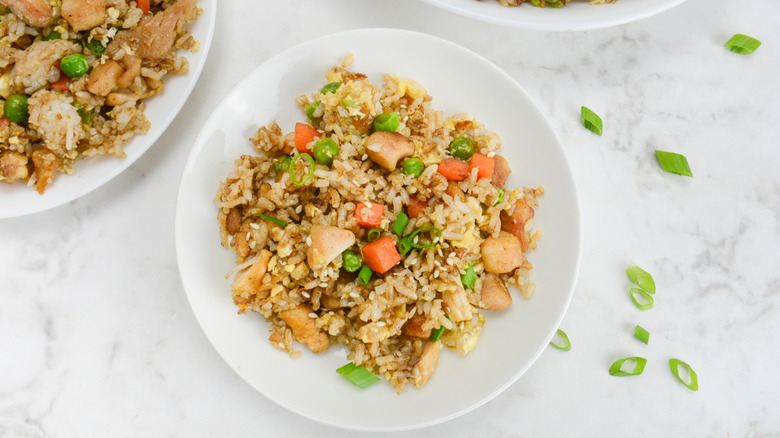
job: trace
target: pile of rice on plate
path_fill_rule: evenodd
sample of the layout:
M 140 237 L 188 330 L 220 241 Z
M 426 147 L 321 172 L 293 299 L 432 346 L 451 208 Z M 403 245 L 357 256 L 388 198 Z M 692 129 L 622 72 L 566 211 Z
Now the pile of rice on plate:
M 151 123 L 144 115 L 144 100 L 164 91 L 163 78 L 169 74 L 186 74 L 189 67 L 187 59 L 175 54 L 176 49 L 198 50 L 198 43 L 184 27 L 201 13 L 194 0 L 0 0 L 0 103 L 4 109 L 0 124 L 0 181 L 11 184 L 18 181 L 25 182 L 42 194 L 58 173 L 74 174 L 73 162 L 82 158 L 104 154 L 125 157 L 123 146 L 131 137 L 148 132 Z
M 498 0 L 501 5 L 509 7 L 518 6 L 524 3 L 529 3 L 534 6 L 539 7 L 544 7 L 559 8 L 571 2 L 573 0 Z M 590 4 L 606 4 L 615 2 L 618 0 L 588 0 Z M 480 2 L 484 0 L 476 0 Z
M 307 123 L 297 123 L 293 132 L 286 134 L 276 122 L 258 129 L 251 139 L 257 154 L 241 156 L 215 196 L 222 244 L 236 252 L 237 265 L 227 276 L 235 274 L 231 294 L 240 314 L 259 311 L 268 321 L 271 345 L 297 358 L 296 340 L 318 354 L 334 343 L 346 346 L 353 365 L 384 376 L 399 393 L 410 383 L 421 388 L 434 374 L 443 345 L 464 355 L 474 348 L 489 314 L 507 308 L 514 293 L 530 299 L 536 288 L 530 277 L 532 266 L 523 254 L 535 248 L 541 232 L 533 230 L 534 208 L 543 188 L 510 189 L 503 186 L 511 171 L 506 160 L 496 153 L 501 144 L 500 137 L 463 113 L 446 118 L 431 107 L 432 98 L 421 85 L 411 80 L 385 74 L 383 86 L 373 85 L 364 74 L 348 71 L 352 56 L 326 73 L 327 83 L 320 91 L 296 100 Z M 469 158 L 468 143 L 474 150 Z

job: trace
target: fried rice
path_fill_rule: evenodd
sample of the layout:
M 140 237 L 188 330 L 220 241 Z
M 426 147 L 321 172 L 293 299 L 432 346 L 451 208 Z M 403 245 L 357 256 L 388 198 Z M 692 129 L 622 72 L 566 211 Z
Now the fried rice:
M 125 156 L 124 145 L 131 137 L 148 132 L 151 123 L 144 114 L 146 99 L 164 91 L 163 78 L 169 74 L 186 74 L 189 67 L 187 59 L 176 54 L 177 49 L 196 51 L 199 44 L 184 27 L 200 14 L 195 0 L 16 0 L 0 0 L 0 103 L 5 108 L 0 123 L 0 181 L 7 183 L 25 182 L 42 194 L 59 173 L 74 174 L 73 163 L 81 158 L 105 154 L 110 154 L 120 158 Z M 65 63 L 75 58 L 85 67 L 80 71 L 69 69 Z M 20 110 L 18 105 L 25 105 L 27 114 Z
M 564 6 L 573 0 L 498 0 L 501 5 L 509 7 L 519 6 L 525 2 L 537 7 L 545 7 L 558 8 Z M 618 0 L 588 0 L 590 4 L 606 4 L 615 2 Z
M 421 388 L 434 374 L 443 345 L 464 355 L 474 348 L 488 316 L 512 304 L 512 293 L 530 299 L 536 288 L 530 277 L 532 266 L 523 254 L 534 249 L 541 234 L 533 229 L 533 214 L 543 188 L 511 189 L 503 186 L 511 170 L 498 152 L 502 139 L 466 114 L 447 116 L 431 107 L 432 98 L 418 82 L 384 74 L 382 86 L 373 84 L 364 74 L 349 71 L 350 58 L 326 72 L 327 85 L 321 91 L 296 98 L 306 123 L 297 124 L 294 132 L 285 131 L 275 122 L 259 128 L 252 138 L 255 154 L 241 156 L 216 193 L 221 243 L 236 253 L 232 297 L 240 313 L 259 312 L 267 319 L 271 345 L 297 358 L 300 354 L 296 340 L 317 354 L 337 343 L 348 348 L 348 360 L 386 378 L 399 393 L 410 383 Z M 313 155 L 319 160 L 317 136 L 335 141 L 339 148 L 331 163 L 315 163 L 302 154 L 314 145 Z M 465 136 L 473 142 L 474 156 L 469 161 L 493 164 L 469 167 L 468 160 L 454 160 L 449 143 Z M 376 131 L 371 124 L 379 115 L 396 113 L 399 122 L 394 132 Z M 458 176 L 446 170 L 452 159 L 468 170 Z M 418 172 L 407 172 L 407 161 L 416 157 L 424 163 Z M 359 271 L 347 259 L 347 252 L 363 265 Z M 389 137 L 400 143 L 382 143 Z

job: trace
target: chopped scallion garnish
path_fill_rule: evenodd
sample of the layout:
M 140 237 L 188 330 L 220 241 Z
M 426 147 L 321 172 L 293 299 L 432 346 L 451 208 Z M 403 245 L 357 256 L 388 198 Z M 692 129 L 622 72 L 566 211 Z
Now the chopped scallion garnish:
M 312 156 L 307 153 L 299 153 L 293 157 L 289 167 L 289 173 L 291 181 L 297 186 L 302 186 L 307 183 L 312 176 L 314 172 L 315 168 L 315 162 Z M 303 180 L 298 181 L 295 173 L 295 166 L 299 158 L 303 158 L 309 161 L 309 168 Z
M 398 244 L 398 248 L 399 252 L 402 256 L 404 256 L 410 252 L 413 248 L 412 243 L 409 237 L 408 236 L 399 240 Z
M 571 348 L 571 344 L 569 339 L 566 333 L 562 329 L 557 329 L 556 333 L 551 341 L 550 340 L 550 345 L 560 350 L 565 351 L 569 351 Z
M 654 304 L 654 300 L 652 296 L 647 292 L 639 288 L 630 288 L 630 296 L 632 300 L 635 304 L 640 310 L 645 311 L 653 308 Z
M 409 218 L 407 214 L 402 212 L 397 216 L 396 220 L 392 226 L 392 231 L 400 237 L 403 237 L 403 233 L 409 221 Z
M 647 272 L 638 266 L 635 265 L 627 268 L 626 273 L 631 282 L 635 284 L 645 291 L 651 294 L 655 293 L 656 289 L 653 277 Z
M 461 278 L 464 288 L 473 290 L 477 281 L 478 277 L 476 273 L 471 264 L 469 264 L 466 270 L 465 274 L 461 274 Z
M 669 362 L 670 369 L 672 373 L 677 379 L 681 383 L 693 391 L 697 391 L 699 389 L 697 376 L 693 369 L 686 363 L 678 359 L 670 359 Z M 680 375 L 680 366 L 684 369 L 687 374 L 687 378 Z
M 419 229 L 412 233 L 409 237 L 410 242 L 414 248 L 423 249 L 432 247 L 437 244 L 440 238 L 441 238 L 442 230 L 436 227 L 432 226 L 428 226 Z M 421 243 L 417 242 L 420 233 L 426 232 L 430 230 L 431 238 L 428 243 Z
M 257 213 L 253 216 L 257 216 L 274 223 L 282 227 L 282 228 L 286 227 L 287 223 L 285 221 L 269 216 Z
M 431 332 L 430 340 L 434 342 L 438 341 L 446 329 L 443 325 Z
M 640 341 L 647 345 L 649 341 L 650 333 L 639 325 L 636 325 L 634 332 L 634 337 Z
M 357 366 L 351 362 L 335 370 L 340 374 L 347 378 L 351 382 L 362 389 L 363 389 L 380 380 L 377 376 L 368 371 L 364 366 Z
M 753 53 L 761 44 L 759 40 L 743 34 L 735 34 L 726 42 L 724 46 L 731 51 L 736 53 L 745 55 Z
M 500 188 L 498 190 L 498 198 L 495 204 L 493 206 L 498 205 L 504 202 L 504 190 Z
M 361 284 L 364 286 L 368 285 L 369 282 L 373 274 L 373 272 L 367 265 L 363 265 L 360 270 L 358 274 L 358 278 L 359 278 Z
M 369 230 L 367 234 L 367 238 L 368 242 L 374 242 L 380 238 L 383 230 L 381 228 L 375 227 Z
M 647 362 L 646 358 L 638 357 L 628 357 L 616 361 L 610 366 L 609 371 L 610 375 L 615 376 L 634 376 L 642 373 Z
M 581 109 L 581 121 L 584 127 L 597 134 L 602 135 L 603 126 L 602 119 L 594 112 L 586 107 L 582 106 Z
M 667 172 L 690 177 L 693 177 L 691 170 L 686 157 L 680 154 L 656 150 L 655 154 L 661 168 Z

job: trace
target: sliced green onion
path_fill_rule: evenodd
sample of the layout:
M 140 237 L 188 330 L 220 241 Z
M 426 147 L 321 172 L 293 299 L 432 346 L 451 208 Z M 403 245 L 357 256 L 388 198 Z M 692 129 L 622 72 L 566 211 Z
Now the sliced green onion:
M 257 216 L 274 223 L 282 227 L 282 228 L 286 227 L 287 223 L 285 221 L 269 216 L 257 213 L 253 216 Z
M 565 351 L 569 351 L 571 348 L 571 344 L 569 339 L 566 333 L 562 329 L 557 329 L 556 333 L 551 341 L 550 340 L 550 345 L 560 350 Z
M 634 376 L 642 373 L 647 362 L 646 358 L 638 357 L 629 357 L 627 358 L 619 359 L 612 364 L 609 369 L 609 374 L 613 376 Z M 627 363 L 627 367 L 634 365 L 628 370 L 624 370 L 624 363 Z
M 680 154 L 656 150 L 655 154 L 661 168 L 667 172 L 690 177 L 693 177 L 691 170 L 686 157 Z
M 445 332 L 446 328 L 443 325 L 431 332 L 430 340 L 434 342 L 438 341 L 444 332 Z
M 411 243 L 410 237 L 405 237 L 401 239 L 400 239 L 397 246 L 398 246 L 399 253 L 403 256 L 410 252 L 413 248 L 412 241 Z
M 471 264 L 469 264 L 464 275 L 462 273 L 461 278 L 464 288 L 469 289 L 474 289 L 478 277 L 476 273 Z
M 285 155 L 274 160 L 273 165 L 276 172 L 284 172 L 288 171 L 291 163 L 292 163 L 292 157 Z
M 498 190 L 498 198 L 495 204 L 493 206 L 498 205 L 504 202 L 504 190 L 500 188 Z
M 634 337 L 640 341 L 647 345 L 649 342 L 650 333 L 639 325 L 636 325 L 634 332 Z
M 654 300 L 652 296 L 647 292 L 639 288 L 631 288 L 630 293 L 631 299 L 640 310 L 645 311 L 650 309 L 654 307 Z
M 363 286 L 367 286 L 373 274 L 373 272 L 367 265 L 363 265 L 358 274 L 358 279 L 359 277 L 360 282 Z
M 678 359 L 670 359 L 669 362 L 670 369 L 672 373 L 677 379 L 681 383 L 693 391 L 697 391 L 699 387 L 698 382 L 697 376 L 694 370 L 686 363 Z M 680 366 L 687 372 L 687 379 L 680 375 Z
M 436 227 L 432 226 L 428 226 L 419 229 L 412 233 L 409 237 L 411 243 L 413 248 L 423 249 L 433 247 L 439 240 L 441 238 L 442 230 Z M 423 232 L 431 230 L 432 240 L 427 244 L 418 244 L 415 239 L 419 233 Z
M 368 371 L 364 366 L 357 366 L 351 362 L 335 370 L 340 374 L 347 378 L 351 382 L 362 389 L 363 389 L 380 380 L 377 376 Z
M 626 273 L 631 282 L 635 284 L 645 291 L 651 294 L 654 294 L 656 290 L 655 284 L 652 276 L 647 272 L 638 266 L 635 265 L 627 268 Z
M 761 44 L 761 41 L 746 35 L 740 34 L 735 34 L 726 42 L 724 46 L 731 51 L 736 53 L 745 55 L 753 53 Z
M 81 104 L 75 101 L 72 105 L 77 109 L 77 113 L 78 113 L 81 119 L 83 124 L 89 125 L 91 122 L 91 112 L 85 107 Z
M 584 127 L 597 134 L 602 136 L 603 124 L 602 119 L 594 112 L 583 105 L 581 108 L 581 121 Z
M 369 230 L 367 234 L 367 238 L 368 242 L 374 242 L 380 238 L 383 230 L 381 228 L 375 227 Z
M 300 187 L 307 183 L 312 176 L 314 172 L 315 168 L 315 162 L 312 156 L 307 153 L 299 153 L 293 157 L 289 168 L 289 172 L 291 180 L 295 185 Z M 302 181 L 298 181 L 295 175 L 295 166 L 300 156 L 309 161 L 309 170 Z
M 400 237 L 403 237 L 403 233 L 409 221 L 409 218 L 407 214 L 401 211 L 397 217 L 394 223 L 391 228 L 394 233 Z

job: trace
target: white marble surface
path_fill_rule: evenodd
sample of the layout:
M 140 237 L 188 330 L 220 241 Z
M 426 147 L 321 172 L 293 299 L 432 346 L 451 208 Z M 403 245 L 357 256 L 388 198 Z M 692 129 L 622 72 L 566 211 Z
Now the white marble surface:
M 173 236 L 174 208 L 180 174 L 198 128 L 218 101 L 245 74 L 267 58 L 295 44 L 326 33 L 361 27 L 396 27 L 431 33 L 451 40 L 484 55 L 519 80 L 561 135 L 579 190 L 585 234 L 583 260 L 574 298 L 562 325 L 573 341 L 570 353 L 549 349 L 517 383 L 483 407 L 449 422 L 400 436 L 780 436 L 780 380 L 775 369 L 780 359 L 780 275 L 778 269 L 780 238 L 780 77 L 780 3 L 769 1 L 691 0 L 672 10 L 640 22 L 598 31 L 552 34 L 491 26 L 455 16 L 416 1 L 288 0 L 277 2 L 220 2 L 215 41 L 207 67 L 187 106 L 153 148 L 124 173 L 100 189 L 69 205 L 28 217 L 0 220 L 0 437 L 65 437 L 360 436 L 365 435 L 320 425 L 282 409 L 246 385 L 217 355 L 194 320 L 178 277 Z M 658 287 L 655 309 L 641 313 L 627 300 L 624 267 L 636 262 L 654 274 Z M 660 172 L 652 154 L 654 149 L 674 150 L 688 156 L 696 178 L 690 179 Z M 613 359 L 633 355 L 646 356 L 649 364 L 641 377 L 616 379 L 606 372 Z M 688 361 L 698 373 L 701 389 L 692 393 L 672 379 L 666 363 L 671 356 Z M 739 57 L 721 46 L 735 32 L 759 37 L 765 43 L 754 55 Z M 579 126 L 579 106 L 594 108 L 606 122 L 602 138 Z M 650 346 L 641 345 L 630 335 L 637 322 L 652 332 Z

